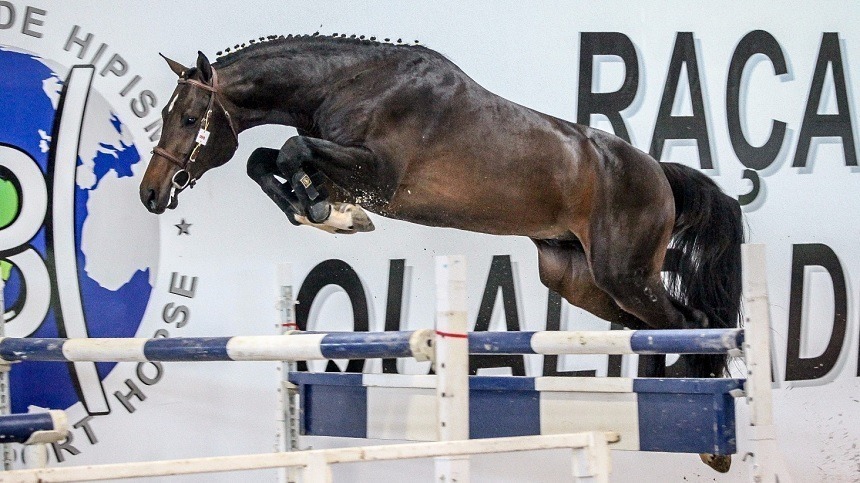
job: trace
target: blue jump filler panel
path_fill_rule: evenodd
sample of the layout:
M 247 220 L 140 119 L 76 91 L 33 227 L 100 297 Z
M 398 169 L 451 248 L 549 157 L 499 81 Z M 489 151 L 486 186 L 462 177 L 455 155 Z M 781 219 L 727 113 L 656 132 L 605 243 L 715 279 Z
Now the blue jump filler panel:
M 637 396 L 639 409 L 640 444 L 643 451 L 727 454 L 734 454 L 736 450 L 735 409 L 733 391 L 742 389 L 744 381 L 735 379 L 641 379 L 634 379 L 633 389 Z
M 732 454 L 736 452 L 735 419 L 733 390 L 742 388 L 742 379 L 623 379 L 606 384 L 593 378 L 471 376 L 470 381 L 470 438 L 481 438 L 551 434 L 590 430 L 618 430 L 623 438 L 617 449 L 686 453 Z M 301 428 L 304 435 L 389 439 L 435 440 L 435 424 L 433 376 L 370 375 L 331 373 L 290 373 L 290 381 L 299 386 L 302 400 Z

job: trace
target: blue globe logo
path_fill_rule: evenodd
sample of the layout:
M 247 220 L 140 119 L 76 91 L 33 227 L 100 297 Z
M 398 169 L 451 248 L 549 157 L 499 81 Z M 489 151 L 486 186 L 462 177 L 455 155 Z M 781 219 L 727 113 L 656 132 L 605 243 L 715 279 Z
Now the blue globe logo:
M 137 200 L 137 189 L 144 167 L 130 132 L 104 98 L 91 88 L 91 81 L 75 87 L 80 103 L 70 101 L 73 89 L 67 69 L 39 56 L 0 45 L 0 172 L 0 274 L 5 282 L 4 294 L 7 337 L 131 337 L 136 335 L 150 298 L 158 261 L 159 229 L 157 219 L 146 212 Z M 101 382 L 116 364 L 110 363 L 84 363 L 68 364 L 24 362 L 11 371 L 12 411 L 25 413 L 29 404 L 61 410 L 81 401 L 90 415 L 110 412 Z M 70 154 L 63 154 L 60 140 L 78 140 Z

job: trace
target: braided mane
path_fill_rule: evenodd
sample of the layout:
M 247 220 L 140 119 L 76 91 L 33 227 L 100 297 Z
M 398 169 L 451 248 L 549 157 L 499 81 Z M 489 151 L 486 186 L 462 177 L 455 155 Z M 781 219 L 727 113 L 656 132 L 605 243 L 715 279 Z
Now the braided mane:
M 313 34 L 293 35 L 271 35 L 250 40 L 246 43 L 238 44 L 217 52 L 216 61 L 222 65 L 228 65 L 238 59 L 238 54 L 242 54 L 255 51 L 263 47 L 275 47 L 279 45 L 285 45 L 299 41 L 327 42 L 333 44 L 352 44 L 404 46 L 416 46 L 420 44 L 417 39 L 412 43 L 403 42 L 402 37 L 395 40 L 389 38 L 379 39 L 375 36 L 353 35 L 334 33 L 330 35 L 321 35 L 317 32 Z

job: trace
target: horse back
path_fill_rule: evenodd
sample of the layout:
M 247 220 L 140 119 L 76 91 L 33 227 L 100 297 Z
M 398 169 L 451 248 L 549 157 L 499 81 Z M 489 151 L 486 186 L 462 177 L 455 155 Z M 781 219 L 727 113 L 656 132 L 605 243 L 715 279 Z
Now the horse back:
M 429 225 L 448 226 L 482 232 L 526 235 L 536 238 L 566 238 L 586 222 L 597 204 L 622 193 L 644 191 L 651 183 L 666 184 L 665 178 L 654 160 L 613 135 L 546 115 L 505 99 L 483 88 L 445 57 L 428 49 L 408 49 L 399 54 L 362 65 L 323 105 L 315 120 L 324 138 L 346 145 L 362 145 L 376 154 L 385 174 L 384 206 L 370 207 L 385 215 Z

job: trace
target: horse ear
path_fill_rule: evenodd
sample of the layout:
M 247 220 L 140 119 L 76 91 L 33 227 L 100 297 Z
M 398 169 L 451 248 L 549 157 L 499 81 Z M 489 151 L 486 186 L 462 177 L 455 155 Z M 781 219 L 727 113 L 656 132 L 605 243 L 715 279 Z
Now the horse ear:
M 212 77 L 212 68 L 210 63 L 207 57 L 200 51 L 198 51 L 197 68 L 200 72 L 204 82 L 208 82 Z
M 160 53 L 158 54 L 165 59 L 169 66 L 172 71 L 179 77 L 183 77 L 188 70 L 188 68 L 177 62 L 167 57 Z

